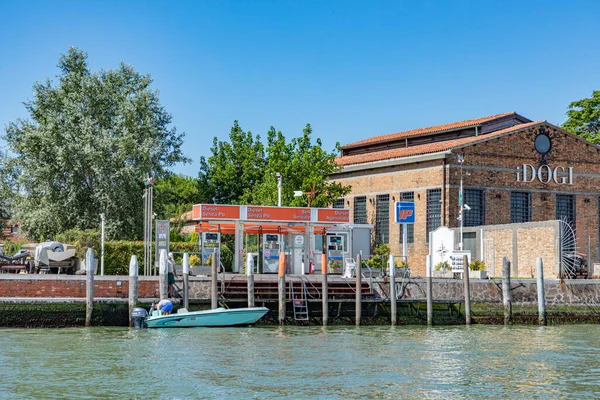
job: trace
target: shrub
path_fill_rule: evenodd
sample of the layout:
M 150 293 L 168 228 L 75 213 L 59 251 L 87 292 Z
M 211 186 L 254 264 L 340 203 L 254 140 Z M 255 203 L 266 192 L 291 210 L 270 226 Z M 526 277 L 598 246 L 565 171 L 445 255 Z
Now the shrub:
M 451 270 L 451 266 L 449 262 L 448 261 L 444 261 L 442 262 L 437 264 L 434 268 L 434 270 L 439 271 L 449 271 Z
M 483 271 L 485 268 L 485 263 L 477 259 L 474 259 L 469 265 L 469 269 L 473 271 Z
M 20 250 L 24 244 L 29 243 L 26 241 L 20 241 L 14 242 L 8 241 L 4 241 L 3 244 L 2 251 L 4 255 L 12 256 Z
M 188 261 L 190 266 L 196 266 L 200 265 L 200 258 L 198 255 L 194 254 L 192 255 L 190 255 Z

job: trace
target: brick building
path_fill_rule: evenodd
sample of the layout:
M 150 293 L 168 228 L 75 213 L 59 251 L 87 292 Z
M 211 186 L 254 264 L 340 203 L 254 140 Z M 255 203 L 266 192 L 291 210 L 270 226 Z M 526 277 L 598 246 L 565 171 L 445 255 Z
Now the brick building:
M 471 209 L 464 212 L 464 227 L 470 227 L 563 219 L 569 221 L 576 232 L 578 248 L 587 247 L 590 240 L 593 262 L 598 256 L 600 201 L 600 148 L 545 121 L 533 121 L 513 112 L 481 118 L 378 136 L 342 146 L 342 155 L 336 160 L 344 169 L 330 178 L 335 181 L 352 186 L 352 192 L 333 206 L 349 208 L 352 222 L 375 224 L 374 242 L 387 242 L 395 255 L 402 255 L 401 227 L 393 221 L 395 201 L 415 201 L 416 223 L 408 232 L 408 249 L 409 262 L 415 275 L 425 276 L 425 259 L 428 252 L 428 233 L 443 225 L 453 228 L 459 226 L 459 192 L 462 172 L 464 201 Z

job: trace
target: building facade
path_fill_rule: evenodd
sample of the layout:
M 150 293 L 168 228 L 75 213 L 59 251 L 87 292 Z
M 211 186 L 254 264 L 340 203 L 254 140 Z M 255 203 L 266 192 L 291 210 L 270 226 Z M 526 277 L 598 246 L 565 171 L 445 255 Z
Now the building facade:
M 514 112 L 503 114 L 374 137 L 342 146 L 342 154 L 336 161 L 343 166 L 342 171 L 331 176 L 332 180 L 352 187 L 352 192 L 333 206 L 349 208 L 352 222 L 374 224 L 373 244 L 388 243 L 394 255 L 402 255 L 402 229 L 394 220 L 394 202 L 399 201 L 415 201 L 416 222 L 408 231 L 408 260 L 414 275 L 424 276 L 429 234 L 440 226 L 456 227 L 471 227 L 554 220 L 565 220 L 575 232 L 578 251 L 590 255 L 591 261 L 598 261 L 600 205 L 600 148 L 545 121 L 532 121 Z M 460 200 L 461 182 L 464 208 L 461 216 Z M 535 242 L 530 246 L 535 252 Z

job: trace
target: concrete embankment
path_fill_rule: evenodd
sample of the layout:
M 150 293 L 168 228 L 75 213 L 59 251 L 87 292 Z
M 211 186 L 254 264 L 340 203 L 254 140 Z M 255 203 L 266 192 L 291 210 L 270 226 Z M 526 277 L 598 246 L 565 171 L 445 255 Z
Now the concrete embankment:
M 53 327 L 84 326 L 86 314 L 86 276 L 54 275 L 0 274 L 0 327 Z M 567 281 L 547 280 L 544 285 L 546 291 L 547 317 L 549 324 L 577 323 L 600 323 L 600 282 L 593 280 L 579 280 Z M 129 281 L 127 276 L 96 276 L 94 280 L 94 302 L 92 326 L 127 326 L 129 321 L 128 308 Z M 462 280 L 436 279 L 432 282 L 434 303 L 433 320 L 434 325 L 455 325 L 464 323 L 463 284 Z M 503 324 L 502 288 L 500 280 L 471 280 L 471 312 L 474 323 Z M 411 279 L 398 282 L 397 323 L 401 325 L 426 325 L 425 281 L 421 279 Z M 534 280 L 512 279 L 513 324 L 537 324 L 537 288 Z M 380 278 L 368 282 L 374 292 L 372 297 L 363 299 L 361 325 L 389 325 L 390 319 L 389 282 Z M 210 277 L 195 277 L 190 277 L 190 310 L 210 309 Z M 329 310 L 329 325 L 355 325 L 355 301 L 330 299 Z M 159 297 L 158 277 L 140 277 L 138 285 L 139 297 L 138 305 L 147 308 L 152 299 Z M 287 308 L 286 325 L 322 325 L 322 312 L 320 300 L 312 298 L 309 302 L 309 321 L 294 321 L 291 300 Z M 277 314 L 278 304 L 276 299 L 256 299 L 256 305 L 269 307 L 271 311 L 258 325 L 275 325 L 279 323 Z M 229 279 L 235 280 L 244 279 L 238 275 L 224 277 L 223 283 L 224 295 L 219 300 L 221 305 L 232 307 L 246 307 L 242 299 L 227 298 L 227 283 Z

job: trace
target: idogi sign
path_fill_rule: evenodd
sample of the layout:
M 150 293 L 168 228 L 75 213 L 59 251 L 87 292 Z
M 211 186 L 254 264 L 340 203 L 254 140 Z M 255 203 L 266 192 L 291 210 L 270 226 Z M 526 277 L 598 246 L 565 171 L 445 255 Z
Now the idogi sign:
M 548 184 L 553 181 L 555 183 L 561 185 L 565 184 L 569 185 L 573 185 L 573 167 L 567 167 L 557 166 L 553 168 L 547 165 L 542 165 L 537 168 L 530 164 L 523 164 L 522 167 L 517 167 L 517 182 L 530 183 L 537 179 L 540 182 L 544 184 Z

